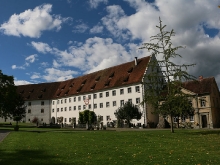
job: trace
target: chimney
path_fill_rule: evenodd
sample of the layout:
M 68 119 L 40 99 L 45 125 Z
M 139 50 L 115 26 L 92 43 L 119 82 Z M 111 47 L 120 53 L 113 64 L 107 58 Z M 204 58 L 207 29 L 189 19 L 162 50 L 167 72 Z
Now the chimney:
M 199 81 L 203 80 L 203 76 L 199 76 Z
M 133 62 L 135 62 L 135 66 L 137 66 L 137 57 L 135 57 L 135 61 Z

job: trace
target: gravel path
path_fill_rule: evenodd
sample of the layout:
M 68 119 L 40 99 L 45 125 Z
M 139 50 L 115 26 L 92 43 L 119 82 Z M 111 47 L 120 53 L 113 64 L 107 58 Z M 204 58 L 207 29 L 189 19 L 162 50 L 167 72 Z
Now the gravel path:
M 6 136 L 11 132 L 7 131 L 0 130 L 0 142 L 2 142 Z

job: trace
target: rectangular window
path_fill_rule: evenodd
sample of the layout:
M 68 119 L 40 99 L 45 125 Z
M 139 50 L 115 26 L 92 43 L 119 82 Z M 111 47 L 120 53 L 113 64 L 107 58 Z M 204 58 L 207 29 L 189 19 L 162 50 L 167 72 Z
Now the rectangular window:
M 44 113 L 44 109 L 41 109 L 41 113 Z
M 101 93 L 99 93 L 99 98 L 102 98 L 103 96 L 103 94 Z
M 52 102 L 53 106 L 55 103 L 53 100 Z
M 28 106 L 31 106 L 31 102 L 28 102 Z
M 79 101 L 81 101 L 81 97 L 79 95 L 78 100 Z
M 124 100 L 120 100 L 120 106 L 123 106 L 124 104 Z
M 185 122 L 186 119 L 185 116 L 182 116 L 181 119 L 182 122 Z
M 74 102 L 76 102 L 76 97 L 74 97 Z
M 83 100 L 87 99 L 86 98 L 86 96 L 83 96 Z
M 69 111 L 71 111 L 71 106 L 69 106 Z
M 112 96 L 116 96 L 116 90 L 113 90 L 112 92 Z
M 41 101 L 41 105 L 44 105 L 44 101 Z
M 67 107 L 65 107 L 65 111 L 67 111 Z
M 65 99 L 64 102 L 67 103 L 67 99 Z
M 61 98 L 61 104 L 63 104 L 63 100 Z
M 124 89 L 120 89 L 120 95 L 124 94 Z
M 109 92 L 106 92 L 106 97 L 109 97 Z
M 79 104 L 78 109 L 79 110 L 81 110 L 81 106 Z
M 88 95 L 88 99 L 91 99 L 91 95 Z
M 103 103 L 100 103 L 100 108 L 103 108 Z
M 71 98 L 69 98 L 69 103 L 71 103 Z
M 136 98 L 136 104 L 139 104 L 140 102 L 140 98 Z
M 74 110 L 76 110 L 76 106 L 74 106 Z
M 106 102 L 106 107 L 109 107 L 110 106 L 109 102 Z
M 90 105 L 89 103 L 88 108 L 91 109 L 91 104 Z
M 52 112 L 54 112 L 54 109 L 52 109 Z
M 110 117 L 111 116 L 106 116 L 106 120 L 108 121 L 111 120 Z
M 194 116 L 189 116 L 190 121 L 194 121 Z
M 97 94 L 95 94 L 93 96 L 95 100 L 97 98 Z
M 113 101 L 113 107 L 116 106 L 116 101 Z
M 69 122 L 71 122 L 71 120 L 73 119 L 69 118 Z
M 205 99 L 201 99 L 200 101 L 201 107 L 206 107 L 206 103 Z
M 136 86 L 135 89 L 136 92 L 140 92 L 140 87 L 138 86 Z
M 31 109 L 28 109 L 28 113 L 31 113 Z
M 86 105 L 83 105 L 83 109 L 86 109 Z
M 57 112 L 59 112 L 59 108 L 57 108 Z
M 67 120 L 67 118 L 64 118 L 64 122 L 68 121 Z
M 59 104 L 59 100 L 57 100 L 57 104 Z
M 130 86 L 128 89 L 127 87 L 127 92 L 129 93 L 133 92 L 132 91 Z
M 174 123 L 178 122 L 179 118 L 178 117 L 174 117 L 173 120 Z
M 97 107 L 97 104 L 94 104 L 94 109 L 98 108 Z
M 132 105 L 132 99 L 128 99 L 128 103 L 129 101 Z
M 103 121 L 103 116 L 100 116 L 100 121 Z
M 61 112 L 63 112 L 63 108 L 61 108 Z
M 41 121 L 43 121 L 43 118 L 41 118 Z

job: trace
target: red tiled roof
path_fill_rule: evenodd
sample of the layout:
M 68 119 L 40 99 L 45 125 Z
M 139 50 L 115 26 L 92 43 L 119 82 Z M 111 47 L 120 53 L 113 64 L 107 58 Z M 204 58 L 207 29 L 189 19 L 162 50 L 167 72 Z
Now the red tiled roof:
M 138 59 L 138 63 L 135 67 L 135 62 L 133 61 L 112 67 L 92 73 L 75 78 L 61 82 L 57 82 L 37 84 L 33 84 L 17 86 L 17 91 L 22 94 L 22 95 L 26 100 L 49 99 L 62 97 L 80 94 L 87 93 L 100 90 L 113 88 L 114 87 L 119 87 L 125 85 L 133 84 L 142 82 L 142 79 L 145 72 L 150 59 L 150 56 Z
M 214 77 L 210 77 L 208 78 L 204 78 L 201 80 L 197 80 L 184 82 L 182 86 L 184 86 L 182 87 L 197 94 L 200 94 L 211 93 L 211 89 L 213 88 L 211 88 L 214 83 L 216 83 L 215 80 L 215 78 Z

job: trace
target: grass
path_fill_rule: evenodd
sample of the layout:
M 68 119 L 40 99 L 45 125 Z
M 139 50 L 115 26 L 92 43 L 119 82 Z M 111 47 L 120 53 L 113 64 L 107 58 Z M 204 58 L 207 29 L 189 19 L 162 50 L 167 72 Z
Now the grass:
M 76 165 L 93 164 L 105 165 L 109 164 L 146 165 L 160 165 L 164 164 L 171 165 L 179 164 L 196 165 L 205 165 L 210 164 L 216 165 L 220 163 L 220 130 L 178 130 L 172 135 L 169 130 L 158 130 L 136 131 L 76 131 L 61 129 L 45 129 L 21 128 L 21 131 L 16 132 L 12 131 L 5 140 L 0 143 L 0 164 L 5 164 L 10 165 L 14 164 L 29 165 L 45 165 L 49 164 L 58 165 L 67 165 L 72 164 Z

